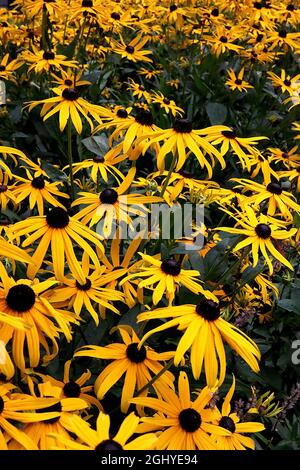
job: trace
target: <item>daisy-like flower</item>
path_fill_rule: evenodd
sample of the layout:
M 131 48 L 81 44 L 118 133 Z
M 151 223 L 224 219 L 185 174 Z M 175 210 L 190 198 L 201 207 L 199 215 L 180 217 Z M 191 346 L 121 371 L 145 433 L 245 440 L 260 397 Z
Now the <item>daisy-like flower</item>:
M 300 192 L 300 165 L 298 165 L 294 168 L 289 169 L 291 170 L 287 170 L 280 172 L 280 176 L 288 178 L 291 182 L 295 181 L 296 183 L 296 187 L 298 192 Z
M 162 261 L 154 257 L 142 253 L 138 253 L 146 263 L 145 267 L 141 267 L 134 273 L 129 275 L 120 282 L 120 286 L 128 279 L 144 277 L 147 279 L 139 282 L 138 286 L 141 288 L 147 287 L 153 289 L 153 297 L 152 295 L 153 304 L 156 305 L 162 298 L 164 294 L 171 305 L 175 297 L 176 290 L 182 285 L 192 292 L 196 294 L 200 293 L 206 297 L 213 300 L 217 300 L 215 296 L 209 291 L 204 289 L 200 283 L 199 277 L 200 275 L 199 271 L 195 270 L 187 270 L 182 268 L 181 264 L 171 257 Z
M 58 380 L 52 376 L 34 372 L 34 374 L 42 379 L 44 383 L 49 383 L 53 386 L 53 390 L 59 388 L 61 392 L 58 398 L 62 399 L 67 398 L 79 398 L 85 401 L 88 406 L 94 406 L 99 409 L 97 410 L 104 411 L 99 401 L 93 396 L 88 393 L 92 391 L 94 385 L 84 385 L 90 380 L 92 375 L 90 371 L 83 372 L 76 380 L 72 380 L 70 371 L 72 364 L 71 360 L 65 361 L 64 367 L 63 380 Z
M 42 345 L 47 355 L 42 358 L 45 363 L 52 359 L 58 353 L 58 346 L 56 340 L 59 336 L 61 330 L 69 342 L 72 337 L 70 328 L 72 323 L 78 323 L 72 314 L 54 308 L 48 300 L 41 294 L 55 285 L 57 282 L 53 280 L 49 280 L 41 282 L 22 279 L 16 281 L 7 275 L 6 271 L 1 268 L 0 303 L 0 312 L 4 313 L 6 318 L 0 318 L 0 331 L 1 337 L 5 344 L 12 342 L 12 354 L 15 363 L 21 370 L 25 370 L 26 356 L 28 353 L 28 362 L 30 367 L 37 367 L 40 362 L 40 347 Z M 26 328 L 21 329 L 18 323 L 21 319 L 25 322 Z M 50 340 L 52 344 L 52 353 L 47 343 L 46 338 Z M 7 320 L 9 316 L 12 320 Z
M 19 60 L 13 60 L 9 61 L 9 54 L 6 54 L 2 59 L 0 63 L 0 79 L 9 80 L 16 82 L 14 75 L 15 70 L 16 70 L 21 67 L 23 62 Z
M 140 340 L 132 328 L 126 325 L 117 327 L 124 343 L 112 343 L 105 347 L 97 346 L 86 346 L 74 353 L 74 357 L 90 357 L 98 359 L 103 359 L 112 361 L 109 365 L 105 367 L 95 381 L 95 391 L 99 400 L 102 400 L 106 394 L 112 387 L 125 374 L 124 383 L 121 398 L 121 412 L 126 413 L 136 390 L 140 391 L 152 378 L 155 375 L 162 371 L 164 367 L 163 361 L 171 359 L 174 355 L 172 351 L 166 352 L 158 353 L 147 346 L 138 347 Z M 174 376 L 169 371 L 165 371 L 153 384 L 154 389 L 159 396 L 162 385 L 173 388 Z M 148 395 L 148 387 L 139 393 L 144 397 Z
M 7 209 L 7 205 L 10 203 L 16 208 L 17 203 L 16 200 L 14 193 L 14 185 L 9 185 L 9 176 L 5 173 L 1 174 L 1 170 L 0 173 L 0 203 L 1 211 L 5 211 Z
M 145 216 L 147 210 L 143 205 L 149 203 L 160 202 L 161 198 L 157 196 L 145 196 L 138 193 L 134 193 L 124 194 L 132 182 L 136 169 L 132 168 L 122 183 L 118 187 L 105 189 L 99 194 L 94 194 L 82 192 L 78 193 L 81 197 L 75 200 L 72 206 L 83 205 L 88 205 L 74 216 L 74 220 L 81 220 L 82 224 L 87 224 L 91 227 L 98 223 L 103 218 L 103 229 L 101 230 L 104 238 L 108 238 L 112 232 L 113 224 L 122 222 L 131 226 L 132 220 L 130 216 L 133 215 Z
M 150 80 L 154 78 L 163 72 L 160 70 L 150 70 L 142 67 L 139 71 L 139 74 L 143 76 L 148 80 Z
M 80 97 L 79 89 L 75 88 L 66 88 L 63 90 L 54 87 L 53 91 L 56 96 L 42 100 L 29 102 L 26 106 L 30 111 L 37 106 L 42 104 L 41 115 L 44 121 L 59 112 L 59 123 L 60 131 L 63 132 L 70 118 L 78 134 L 81 134 L 82 130 L 82 122 L 80 114 L 86 119 L 92 131 L 94 127 L 92 121 L 88 115 L 91 115 L 96 121 L 101 122 L 101 120 L 99 116 L 103 108 L 99 106 L 92 104 Z
M 246 167 L 249 172 L 250 168 L 249 156 L 256 156 L 260 153 L 254 146 L 261 140 L 267 139 L 267 137 L 260 136 L 258 137 L 254 137 L 242 138 L 237 136 L 235 131 L 231 128 L 224 126 L 213 126 L 199 131 L 205 135 L 206 135 L 206 139 L 214 145 L 222 144 L 220 150 L 221 155 L 223 156 L 231 149 L 238 157 L 244 170 Z M 248 154 L 245 153 L 246 150 Z
M 248 89 L 253 88 L 253 86 L 243 79 L 244 75 L 244 66 L 239 72 L 236 76 L 235 72 L 231 67 L 228 71 L 228 75 L 229 77 L 225 83 L 225 84 L 229 86 L 231 90 L 236 90 L 236 89 L 241 92 L 245 91 L 245 93 Z
M 263 153 L 265 154 L 260 154 L 255 156 L 251 156 L 249 159 L 250 164 L 252 173 L 251 174 L 251 178 L 255 178 L 259 173 L 262 173 L 264 180 L 265 183 L 267 184 L 271 182 L 272 177 L 275 179 L 279 180 L 279 177 L 276 171 L 272 169 L 270 163 L 272 160 L 272 156 L 271 159 L 268 153 Z
M 133 398 L 133 403 L 151 408 L 157 412 L 153 417 L 145 417 L 141 418 L 142 424 L 139 428 L 139 432 L 157 431 L 161 431 L 158 436 L 156 447 L 161 450 L 218 450 L 217 446 L 214 442 L 212 438 L 218 435 L 224 436 L 229 435 L 228 431 L 215 425 L 211 424 L 210 411 L 204 408 L 210 401 L 216 388 L 204 387 L 198 394 L 194 400 L 191 399 L 190 388 L 188 378 L 185 372 L 180 372 L 178 382 L 178 395 L 172 390 L 165 387 L 161 393 L 161 398 Z
M 292 76 L 286 74 L 286 71 L 282 68 L 280 77 L 278 76 L 274 73 L 269 71 L 267 73 L 271 80 L 274 87 L 281 88 L 282 93 L 288 92 L 290 96 L 294 96 L 293 95 L 300 87 L 300 74 L 295 75 L 297 76 L 291 77 Z
M 276 163 L 283 163 L 283 164 L 286 168 L 290 168 L 294 163 L 299 164 L 300 162 L 300 155 L 298 150 L 298 146 L 297 145 L 293 147 L 290 150 L 284 151 L 278 148 L 268 148 L 268 150 L 271 154 L 271 160 L 275 162 Z
M 254 209 L 266 200 L 268 204 L 267 214 L 271 216 L 275 215 L 277 211 L 289 220 L 293 220 L 293 215 L 290 210 L 300 212 L 300 205 L 294 201 L 294 196 L 288 192 L 283 190 L 280 180 L 276 182 L 271 182 L 267 184 L 261 184 L 251 180 L 234 178 L 233 181 L 237 181 L 239 183 L 238 187 L 242 187 L 247 191 L 251 191 L 253 195 L 248 197 L 247 204 L 253 204 Z
M 140 99 L 144 98 L 148 103 L 151 101 L 151 97 L 150 93 L 146 90 L 144 86 L 135 82 L 133 79 L 129 79 L 129 86 L 128 90 L 131 90 L 133 96 L 139 99 Z
M 34 443 L 38 450 L 51 450 L 55 443 L 51 434 L 55 433 L 65 438 L 70 438 L 66 425 L 70 416 L 90 406 L 84 399 L 76 397 L 61 397 L 61 387 L 53 385 L 49 382 L 38 384 L 38 396 L 36 395 L 33 380 L 27 375 L 27 380 L 31 395 L 26 401 L 22 401 L 28 409 L 36 409 L 36 413 L 32 413 L 29 419 L 18 418 L 19 421 L 27 423 L 24 428 L 24 432 Z M 13 439 L 8 446 L 9 450 L 24 450 L 24 444 L 20 441 Z M 37 404 L 28 408 L 30 403 Z
M 140 418 L 133 413 L 129 414 L 124 420 L 121 425 L 118 432 L 112 437 L 110 430 L 110 419 L 109 415 L 100 412 L 96 424 L 96 430 L 93 430 L 86 421 L 77 416 L 68 417 L 65 421 L 65 425 L 69 432 L 76 435 L 79 439 L 78 441 L 68 439 L 61 435 L 51 434 L 56 441 L 56 448 L 60 449 L 62 444 L 67 450 L 94 450 L 99 452 L 108 451 L 144 450 L 153 449 L 157 439 L 155 433 L 148 433 L 138 437 L 131 439 L 138 429 Z
M 119 161 L 116 159 L 108 160 L 107 158 L 98 155 L 90 159 L 86 159 L 81 162 L 73 163 L 73 172 L 74 176 L 77 172 L 84 170 L 90 170 L 90 177 L 96 185 L 101 179 L 107 184 L 109 175 L 111 175 L 116 179 L 119 184 L 124 178 L 124 177 L 120 170 L 117 169 L 115 165 Z
M 36 241 L 40 239 L 40 242 L 31 259 L 34 264 L 29 266 L 27 272 L 28 277 L 34 278 L 46 256 L 49 246 L 51 246 L 52 259 L 54 272 L 57 280 L 64 281 L 65 258 L 73 275 L 84 285 L 87 280 L 76 257 L 72 243 L 72 240 L 89 255 L 96 267 L 99 267 L 99 261 L 98 257 L 88 242 L 93 244 L 103 251 L 103 247 L 97 235 L 78 221 L 68 215 L 67 211 L 59 207 L 53 207 L 46 216 L 30 217 L 13 225 L 11 229 L 13 238 L 19 237 L 24 235 L 28 236 L 21 246 L 25 247 L 30 246 Z
M 143 39 L 141 33 L 132 40 L 127 45 L 120 34 L 120 43 L 112 39 L 110 44 L 112 51 L 118 54 L 122 57 L 134 62 L 140 61 L 147 62 L 151 62 L 153 61 L 147 56 L 153 52 L 149 50 L 143 50 L 143 48 L 148 41 L 148 37 L 146 35 Z
M 226 321 L 221 316 L 220 306 L 211 300 L 203 299 L 196 305 L 185 305 L 163 308 L 148 312 L 143 313 L 138 316 L 138 322 L 154 319 L 170 319 L 163 324 L 147 332 L 141 340 L 140 345 L 144 343 L 152 334 L 175 327 L 184 332 L 178 344 L 174 358 L 174 364 L 178 365 L 183 358 L 186 352 L 191 348 L 191 363 L 193 374 L 196 380 L 200 377 L 202 366 L 204 365 L 207 384 L 211 387 L 215 385 L 218 379 L 219 385 L 223 383 L 226 372 L 226 357 L 223 340 L 244 359 L 254 372 L 259 372 L 258 360 L 260 356 L 259 350 L 255 343 L 240 330 Z
M 61 12 L 63 10 L 63 6 L 62 2 L 58 2 L 49 0 L 28 0 L 30 1 L 26 1 L 22 4 L 27 15 L 31 18 L 35 17 L 39 14 L 44 10 L 46 10 L 52 18 L 55 16 L 57 17 Z M 15 4 L 17 3 L 16 1 Z
M 243 213 L 239 212 L 235 215 L 229 212 L 229 215 L 234 218 L 241 227 L 239 228 L 218 227 L 217 230 L 234 234 L 243 235 L 245 238 L 234 247 L 233 253 L 250 245 L 253 258 L 253 267 L 257 265 L 260 253 L 262 254 L 269 268 L 269 271 L 272 276 L 273 272 L 273 267 L 267 249 L 275 259 L 293 271 L 293 267 L 291 264 L 274 246 L 274 241 L 281 240 L 286 240 L 296 234 L 297 229 L 293 228 L 289 230 L 281 230 L 279 221 L 262 214 L 257 216 L 252 208 L 245 206 Z
M 81 86 L 87 85 L 91 85 L 91 82 L 86 80 L 81 80 L 82 72 L 83 71 L 77 71 L 77 69 L 74 73 L 73 71 L 69 69 L 66 71 L 62 69 L 60 72 L 60 76 L 58 76 L 53 73 L 51 75 L 52 79 L 53 78 L 52 82 L 56 84 L 57 88 L 63 90 L 66 88 L 77 88 Z
M 45 202 L 52 206 L 64 208 L 64 205 L 59 202 L 56 197 L 69 199 L 68 195 L 58 190 L 58 186 L 63 184 L 60 182 L 56 182 L 50 183 L 43 175 L 37 176 L 33 176 L 27 169 L 26 171 L 28 179 L 19 176 L 15 176 L 16 180 L 21 183 L 14 186 L 13 193 L 17 204 L 18 204 L 29 198 L 29 207 L 32 211 L 36 205 L 40 216 L 44 216 L 44 206 Z
M 300 32 L 287 32 L 287 30 L 283 28 L 279 29 L 281 30 L 276 31 L 272 31 L 268 33 L 267 37 L 267 41 L 270 45 L 269 47 L 271 51 L 276 48 L 281 49 L 286 52 L 289 48 L 293 50 L 299 48 L 300 44 Z
M 225 429 L 231 434 L 227 435 L 215 434 L 213 437 L 218 447 L 222 450 L 246 450 L 247 447 L 255 451 L 255 441 L 247 435 L 250 434 L 263 431 L 265 427 L 262 423 L 245 421 L 246 422 L 240 422 L 240 420 L 236 413 L 231 411 L 231 402 L 235 389 L 235 378 L 233 378 L 233 382 L 229 390 L 224 399 L 221 411 L 216 407 L 212 410 L 213 420 L 213 424 L 218 426 L 223 429 Z
M 237 45 L 233 43 L 236 39 L 235 35 L 232 34 L 230 30 L 229 31 L 222 27 L 217 27 L 215 31 L 214 31 L 212 35 L 204 35 L 204 38 L 210 46 L 212 53 L 218 57 L 222 54 L 229 51 L 233 51 L 238 53 L 243 47 Z
M 123 297 L 122 293 L 110 288 L 104 288 L 108 281 L 104 274 L 105 267 L 99 268 L 90 273 L 90 264 L 89 257 L 83 254 L 82 265 L 82 269 L 85 276 L 85 283 L 83 284 L 79 281 L 75 279 L 65 278 L 63 286 L 59 287 L 52 292 L 50 298 L 51 303 L 58 304 L 68 309 L 73 309 L 79 318 L 84 307 L 89 312 L 98 327 L 99 322 L 99 315 L 92 304 L 96 304 L 98 308 L 102 307 L 119 314 L 119 310 L 110 302 L 117 301 L 123 301 Z
M 31 396 L 20 393 L 12 393 L 15 388 L 15 386 L 11 384 L 0 384 L 0 450 L 8 450 L 7 441 L 9 439 L 13 439 L 17 445 L 26 450 L 38 450 L 38 448 L 34 441 L 28 433 L 20 430 L 16 424 L 12 424 L 12 419 L 16 423 L 22 423 L 41 422 L 44 420 L 55 418 L 56 414 L 49 408 L 57 401 L 50 398 L 32 398 Z M 44 410 L 47 406 L 49 407 L 47 411 Z
M 151 102 L 154 104 L 159 104 L 161 109 L 163 109 L 167 114 L 171 113 L 174 117 L 177 115 L 181 116 L 184 114 L 184 110 L 176 105 L 175 101 L 167 98 L 160 92 L 153 92 L 151 96 Z
M 64 67 L 77 67 L 77 62 L 70 60 L 68 60 L 66 56 L 50 51 L 39 50 L 33 46 L 33 53 L 29 50 L 23 51 L 20 55 L 21 60 L 28 64 L 31 64 L 28 69 L 28 73 L 33 70 L 38 74 L 46 72 L 48 73 L 52 68 L 58 69 L 62 69 Z
M 143 143 L 143 154 L 147 151 L 150 146 L 164 140 L 164 143 L 157 153 L 157 166 L 160 171 L 164 171 L 165 167 L 164 161 L 168 153 L 172 152 L 173 154 L 178 156 L 175 168 L 176 171 L 181 170 L 187 159 L 187 154 L 186 149 L 196 156 L 201 168 L 206 167 L 208 173 L 208 177 L 212 178 L 212 167 L 205 155 L 206 152 L 212 160 L 213 165 L 215 156 L 220 163 L 222 168 L 225 169 L 225 162 L 219 151 L 211 145 L 206 137 L 200 137 L 200 133 L 204 134 L 203 131 L 193 129 L 193 125 L 191 121 L 187 119 L 176 119 L 171 129 L 163 130 L 161 129 L 139 138 L 138 143 L 145 140 Z M 214 128 L 219 126 L 213 126 L 211 130 L 212 133 Z

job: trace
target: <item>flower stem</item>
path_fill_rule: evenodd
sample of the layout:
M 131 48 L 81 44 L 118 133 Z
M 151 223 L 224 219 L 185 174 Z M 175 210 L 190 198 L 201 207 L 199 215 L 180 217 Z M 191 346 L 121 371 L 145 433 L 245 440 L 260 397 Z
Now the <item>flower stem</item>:
M 164 368 L 163 368 L 146 384 L 136 392 L 136 396 L 140 395 L 142 393 L 155 383 L 166 371 L 170 369 L 174 362 L 173 358 L 167 362 L 167 363 Z
M 170 179 L 175 166 L 176 160 L 176 155 L 174 152 L 170 168 L 169 169 L 167 176 L 164 182 L 163 186 L 161 190 L 160 197 L 164 197 L 163 196 L 166 190 Z
M 72 202 L 74 201 L 75 197 L 74 176 L 73 178 L 73 165 L 72 146 L 72 124 L 71 119 L 69 116 L 68 123 L 67 131 L 68 149 L 68 156 L 69 168 L 70 176 L 71 194 L 71 198 Z

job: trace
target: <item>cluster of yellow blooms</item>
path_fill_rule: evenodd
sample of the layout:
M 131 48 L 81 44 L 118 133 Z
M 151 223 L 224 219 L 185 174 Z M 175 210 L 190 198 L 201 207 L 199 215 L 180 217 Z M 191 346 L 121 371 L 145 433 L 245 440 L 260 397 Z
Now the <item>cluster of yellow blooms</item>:
M 232 406 L 236 379 L 227 373 L 227 392 L 221 407 L 212 402 L 225 380 L 229 362 L 228 345 L 255 373 L 259 373 L 260 350 L 254 341 L 232 322 L 222 302 L 229 298 L 224 283 L 203 279 L 198 269 L 191 269 L 187 253 L 162 256 L 158 245 L 148 254 L 148 236 L 123 241 L 120 231 L 112 238 L 113 224 L 130 226 L 138 213 L 147 214 L 149 204 L 178 204 L 195 200 L 220 209 L 223 223 L 192 228 L 206 236 L 206 246 L 194 250 L 204 263 L 208 253 L 230 234 L 237 236 L 231 250 L 241 273 L 250 267 L 262 267 L 250 283 L 245 284 L 232 294 L 231 309 L 235 317 L 244 304 L 253 306 L 270 305 L 278 296 L 278 287 L 271 281 L 275 262 L 283 269 L 294 270 L 290 254 L 299 241 L 300 231 L 295 225 L 295 216 L 300 210 L 296 195 L 300 190 L 300 157 L 296 140 L 300 138 L 300 123 L 294 123 L 295 141 L 291 149 L 270 148 L 265 136 L 240 137 L 240 130 L 221 124 L 200 128 L 171 97 L 167 98 L 159 88 L 164 66 L 157 47 L 177 47 L 184 70 L 184 49 L 192 49 L 194 66 L 201 65 L 205 57 L 235 56 L 237 68 L 228 67 L 223 93 L 252 93 L 251 73 L 258 63 L 263 69 L 273 93 L 281 89 L 281 104 L 291 108 L 300 103 L 300 75 L 289 76 L 283 68 L 278 76 L 272 70 L 282 55 L 300 53 L 300 10 L 289 0 L 202 1 L 108 0 L 105 5 L 99 0 L 15 0 L 10 10 L 0 9 L 0 83 L 23 90 L 23 112 L 32 120 L 53 122 L 68 144 L 68 165 L 58 156 L 54 164 L 69 177 L 52 181 L 43 160 L 14 147 L 10 136 L 0 145 L 0 207 L 0 339 L 5 346 L 0 354 L 0 449 L 29 449 L 134 450 L 138 449 L 231 450 L 255 449 L 255 442 L 250 434 L 264 431 L 264 423 L 251 421 L 258 409 L 253 406 L 246 421 L 242 421 Z M 133 66 L 136 75 L 124 84 L 133 101 L 116 100 L 110 90 L 101 90 L 101 101 L 85 97 L 85 90 L 95 85 L 92 73 L 96 72 L 97 90 L 111 56 L 119 68 Z M 79 143 L 82 134 L 97 139 L 107 135 L 108 149 L 81 161 L 74 161 L 74 136 Z M 116 434 L 110 433 L 110 418 L 102 401 L 116 384 L 120 390 L 120 410 L 125 416 Z M 121 341 L 89 344 L 83 332 L 90 319 L 100 333 L 106 320 L 111 318 L 112 333 L 117 333 Z M 179 342 L 167 341 L 161 351 L 148 345 L 146 340 L 162 331 L 171 340 L 171 327 L 179 331 Z M 58 357 L 62 346 L 70 351 L 61 376 L 47 375 L 47 366 Z M 230 178 L 230 190 L 212 178 L 232 165 L 246 176 Z M 98 359 L 97 375 L 88 370 L 76 377 L 75 365 L 80 357 Z M 141 177 L 136 170 L 150 152 L 156 169 Z M 179 302 L 178 292 L 192 293 L 190 303 Z M 98 414 L 95 430 L 89 423 L 91 410 Z M 193 246 L 194 238 L 177 240 L 178 245 Z M 133 323 L 121 315 L 129 311 L 136 312 Z M 157 118 L 160 112 L 165 117 L 166 129 Z M 79 334 L 86 344 L 76 349 Z M 101 238 L 96 229 L 101 222 L 104 228 Z M 204 387 L 189 391 L 192 382 Z M 14 100 L 7 91 L 7 108 Z M 168 85 L 176 90 L 179 84 L 173 80 Z M 116 90 L 122 86 L 111 78 Z M 197 169 L 188 174 L 186 165 Z M 76 176 L 87 175 L 88 183 Z

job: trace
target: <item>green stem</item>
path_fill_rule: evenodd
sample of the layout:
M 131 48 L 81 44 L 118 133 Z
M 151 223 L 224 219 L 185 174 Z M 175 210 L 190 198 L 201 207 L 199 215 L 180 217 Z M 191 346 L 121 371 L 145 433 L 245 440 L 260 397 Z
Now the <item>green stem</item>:
M 167 363 L 164 368 L 159 371 L 151 380 L 140 389 L 136 392 L 136 396 L 140 395 L 142 393 L 155 383 L 166 371 L 170 369 L 174 362 L 172 357 Z
M 164 182 L 163 186 L 161 190 L 160 197 L 164 197 L 163 196 L 166 190 L 170 179 L 176 163 L 176 155 L 174 152 L 172 159 L 171 165 L 166 178 Z
M 72 202 L 74 201 L 75 197 L 75 190 L 73 172 L 73 165 L 72 146 L 72 122 L 70 117 L 69 116 L 68 123 L 67 133 L 68 147 L 68 156 L 69 168 L 70 176 L 71 194 L 71 198 Z

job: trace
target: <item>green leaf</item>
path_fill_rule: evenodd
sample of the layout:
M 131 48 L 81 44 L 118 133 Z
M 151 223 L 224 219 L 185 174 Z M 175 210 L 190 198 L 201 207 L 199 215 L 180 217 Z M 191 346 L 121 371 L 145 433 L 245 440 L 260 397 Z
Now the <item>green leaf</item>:
M 107 136 L 104 134 L 100 134 L 102 135 L 89 137 L 82 140 L 82 144 L 90 151 L 95 154 L 102 156 L 107 153 L 109 149 L 108 140 Z
M 283 309 L 297 314 L 300 315 L 300 295 L 296 296 L 295 296 L 291 299 L 283 299 L 278 301 L 278 306 Z
M 223 124 L 225 122 L 227 115 L 227 109 L 223 104 L 210 102 L 206 106 L 206 111 L 208 116 L 211 123 L 211 125 Z

